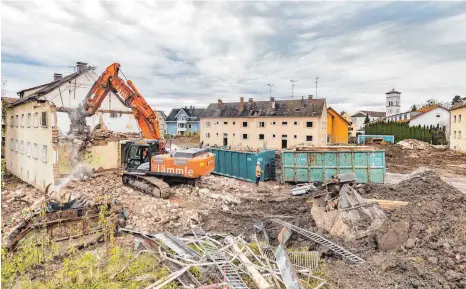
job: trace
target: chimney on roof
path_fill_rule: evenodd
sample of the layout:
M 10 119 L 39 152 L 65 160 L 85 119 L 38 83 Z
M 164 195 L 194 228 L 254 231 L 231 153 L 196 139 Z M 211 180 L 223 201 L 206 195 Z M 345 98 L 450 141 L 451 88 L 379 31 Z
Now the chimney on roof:
M 272 97 L 270 99 L 271 104 L 271 108 L 274 109 L 275 109 L 276 105 L 275 99 L 276 98 Z
M 244 97 L 240 97 L 240 102 L 239 107 L 241 112 L 244 108 Z
M 81 73 L 82 72 L 87 68 L 87 63 L 81 62 L 77 62 L 76 64 L 77 68 L 77 72 Z
M 223 102 L 219 97 L 218 102 L 218 107 L 220 107 L 223 103 Z
M 54 73 L 53 76 L 54 81 L 56 81 L 62 78 L 63 77 L 62 74 L 58 73 Z
M 253 98 L 249 98 L 249 102 L 252 103 L 253 102 Z

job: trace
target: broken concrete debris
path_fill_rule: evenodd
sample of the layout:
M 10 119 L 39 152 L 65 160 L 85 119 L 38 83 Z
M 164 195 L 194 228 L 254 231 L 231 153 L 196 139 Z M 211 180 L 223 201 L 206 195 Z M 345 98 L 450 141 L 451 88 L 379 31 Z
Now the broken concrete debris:
M 355 190 L 356 184 L 356 175 L 352 173 L 340 174 L 335 175 L 325 183 L 327 190 L 319 193 L 315 195 L 312 203 L 311 213 L 317 226 L 332 235 L 344 237 L 349 240 L 355 240 L 369 235 L 379 228 L 385 220 L 385 214 L 377 202 L 372 202 L 365 199 Z

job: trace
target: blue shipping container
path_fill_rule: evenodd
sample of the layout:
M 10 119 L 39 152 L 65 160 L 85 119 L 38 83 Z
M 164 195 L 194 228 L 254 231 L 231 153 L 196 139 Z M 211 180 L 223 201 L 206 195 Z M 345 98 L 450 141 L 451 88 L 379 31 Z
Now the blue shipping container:
M 228 150 L 217 148 L 210 148 L 210 150 L 215 156 L 215 168 L 213 173 L 216 174 L 252 182 L 255 182 L 255 170 L 258 160 L 261 164 L 261 166 L 264 173 L 261 178 L 261 181 L 273 180 L 276 178 L 275 171 L 275 150 L 265 150 L 258 152 L 247 152 Z
M 366 139 L 373 138 L 383 138 L 385 142 L 395 143 L 395 140 L 393 135 L 359 135 L 357 139 L 357 143 L 360 144 L 364 144 Z
M 384 179 L 386 170 L 385 163 L 385 151 L 374 147 L 364 146 L 356 146 L 354 147 L 346 146 L 344 147 L 329 147 L 311 148 L 305 151 L 282 151 L 282 158 L 283 181 L 299 183 L 308 182 L 323 182 L 329 179 L 334 174 L 354 172 L 357 177 L 357 181 L 361 183 L 384 183 Z

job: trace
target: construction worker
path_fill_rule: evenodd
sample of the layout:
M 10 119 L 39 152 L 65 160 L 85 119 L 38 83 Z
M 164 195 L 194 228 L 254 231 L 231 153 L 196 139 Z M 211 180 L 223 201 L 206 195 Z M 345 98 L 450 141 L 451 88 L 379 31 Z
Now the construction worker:
M 256 171 L 256 186 L 259 186 L 259 183 L 261 176 L 263 173 L 262 168 L 261 170 L 260 162 L 257 162 Z

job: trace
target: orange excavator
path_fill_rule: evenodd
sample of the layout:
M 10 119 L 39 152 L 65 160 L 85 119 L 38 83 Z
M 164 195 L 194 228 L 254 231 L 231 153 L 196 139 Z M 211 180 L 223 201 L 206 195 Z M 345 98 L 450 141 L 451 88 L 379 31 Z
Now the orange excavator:
M 130 80 L 125 81 L 118 76 L 120 69 L 120 64 L 113 62 L 102 74 L 94 84 L 81 105 L 70 113 L 71 125 L 71 133 L 77 135 L 90 132 L 85 120 L 89 116 L 94 115 L 109 92 L 113 92 L 124 105 L 132 109 L 133 114 L 142 132 L 144 140 L 128 141 L 125 150 L 125 169 L 122 179 L 124 184 L 155 196 L 165 198 L 169 196 L 169 184 L 176 183 L 186 183 L 194 185 L 195 181 L 200 177 L 210 174 L 214 169 L 215 164 L 214 155 L 206 149 L 192 148 L 171 153 L 167 152 L 159 130 L 159 123 L 157 116 Z

